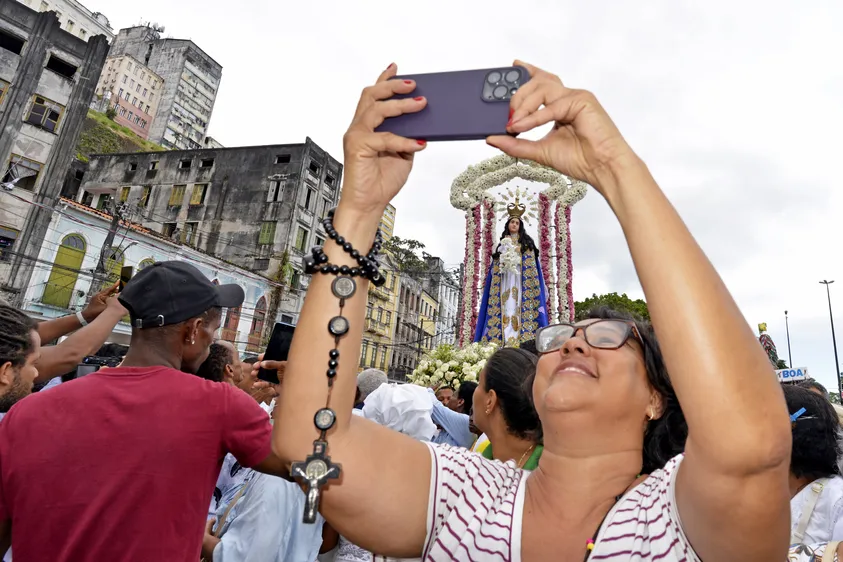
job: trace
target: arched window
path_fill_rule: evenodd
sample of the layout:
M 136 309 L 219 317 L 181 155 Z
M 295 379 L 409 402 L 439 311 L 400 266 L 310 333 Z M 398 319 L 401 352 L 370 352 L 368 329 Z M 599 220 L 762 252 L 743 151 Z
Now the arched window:
M 255 309 L 250 332 L 250 336 L 261 337 L 263 332 L 265 322 L 267 305 L 265 297 L 261 297 L 257 303 Z
M 221 332 L 221 338 L 232 343 L 236 342 L 238 335 L 238 330 L 241 312 L 241 307 L 231 308 L 227 309 L 225 318 Z
M 155 263 L 155 260 L 151 258 L 146 258 L 139 263 L 136 270 L 140 271 L 151 265 Z
M 64 237 L 59 247 L 47 282 L 42 297 L 43 303 L 65 309 L 69 308 L 80 269 L 86 253 L 86 244 L 84 238 L 78 234 L 71 234 Z

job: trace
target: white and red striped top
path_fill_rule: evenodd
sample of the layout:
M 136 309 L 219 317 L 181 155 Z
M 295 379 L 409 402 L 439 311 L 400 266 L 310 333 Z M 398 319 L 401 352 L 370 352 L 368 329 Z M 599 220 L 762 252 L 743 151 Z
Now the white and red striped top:
M 427 536 L 423 559 L 427 562 L 463 561 L 504 562 L 521 562 L 521 535 L 526 478 L 530 473 L 516 468 L 514 462 L 503 463 L 488 460 L 475 453 L 443 445 L 430 445 L 432 456 L 432 468 L 427 520 Z M 682 530 L 674 498 L 676 469 L 683 458 L 680 454 L 624 495 L 610 511 L 596 539 L 596 544 L 588 562 L 621 561 L 700 562 Z

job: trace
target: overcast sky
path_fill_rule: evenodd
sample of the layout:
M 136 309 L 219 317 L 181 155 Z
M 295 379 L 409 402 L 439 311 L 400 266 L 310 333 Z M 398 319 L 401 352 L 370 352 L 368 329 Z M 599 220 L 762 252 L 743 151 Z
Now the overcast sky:
M 727 283 L 751 326 L 766 321 L 781 357 L 788 360 L 784 311 L 789 310 L 793 360 L 829 387 L 836 387 L 827 301 L 820 279 L 837 279 L 831 290 L 840 337 L 843 341 L 843 266 L 841 259 L 843 208 L 838 161 L 843 127 L 842 3 L 838 0 L 784 1 L 741 0 L 609 2 L 531 0 L 471 2 L 320 1 L 312 2 L 189 0 L 152 0 L 115 3 L 111 0 L 82 0 L 90 9 L 105 13 L 115 29 L 151 20 L 165 25 L 167 36 L 191 39 L 223 65 L 222 83 L 209 133 L 227 146 L 302 142 L 307 135 L 341 161 L 341 139 L 361 90 L 393 60 L 405 74 L 503 66 L 517 57 L 556 72 L 571 86 L 590 89 L 598 95 L 636 151 L 643 157 Z M 397 235 L 419 239 L 450 265 L 462 262 L 464 220 L 448 201 L 450 183 L 466 166 L 496 154 L 481 141 L 432 146 L 418 158 L 411 180 L 397 199 Z M 603 199 L 593 191 L 574 209 L 572 227 L 575 299 L 610 291 L 643 297 L 621 231 Z

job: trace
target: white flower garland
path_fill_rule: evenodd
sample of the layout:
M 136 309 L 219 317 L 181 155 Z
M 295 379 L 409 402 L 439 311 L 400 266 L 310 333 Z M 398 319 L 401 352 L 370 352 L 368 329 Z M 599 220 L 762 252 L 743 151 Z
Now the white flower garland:
M 556 220 L 557 218 L 556 230 L 558 234 L 557 243 L 557 265 L 559 273 L 558 289 L 557 293 L 558 303 L 558 307 L 556 312 L 558 316 L 558 321 L 565 322 L 570 322 L 570 304 L 568 300 L 567 282 L 569 274 L 567 262 L 567 257 L 565 253 L 568 237 L 565 208 L 567 207 L 563 204 L 558 204 L 556 212 Z
M 462 334 L 463 338 L 461 343 L 472 342 L 474 338 L 474 334 L 471 328 L 473 301 L 472 295 L 478 290 L 473 286 L 474 272 L 476 266 L 474 258 L 474 252 L 468 249 L 466 250 L 466 261 L 464 270 L 463 299 L 463 306 L 462 317 L 463 325 Z M 467 243 L 473 243 L 476 227 L 472 210 L 466 210 L 467 230 Z

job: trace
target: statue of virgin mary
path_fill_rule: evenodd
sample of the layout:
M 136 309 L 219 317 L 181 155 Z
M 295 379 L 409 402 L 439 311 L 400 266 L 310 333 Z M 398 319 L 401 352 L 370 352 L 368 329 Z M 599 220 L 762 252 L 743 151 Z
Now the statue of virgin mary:
M 526 209 L 517 199 L 507 206 L 508 220 L 487 275 L 479 312 L 474 341 L 495 343 L 503 347 L 519 347 L 521 343 L 534 339 L 536 330 L 548 325 L 547 294 L 539 257 L 539 252 L 532 238 L 527 234 L 522 217 Z

